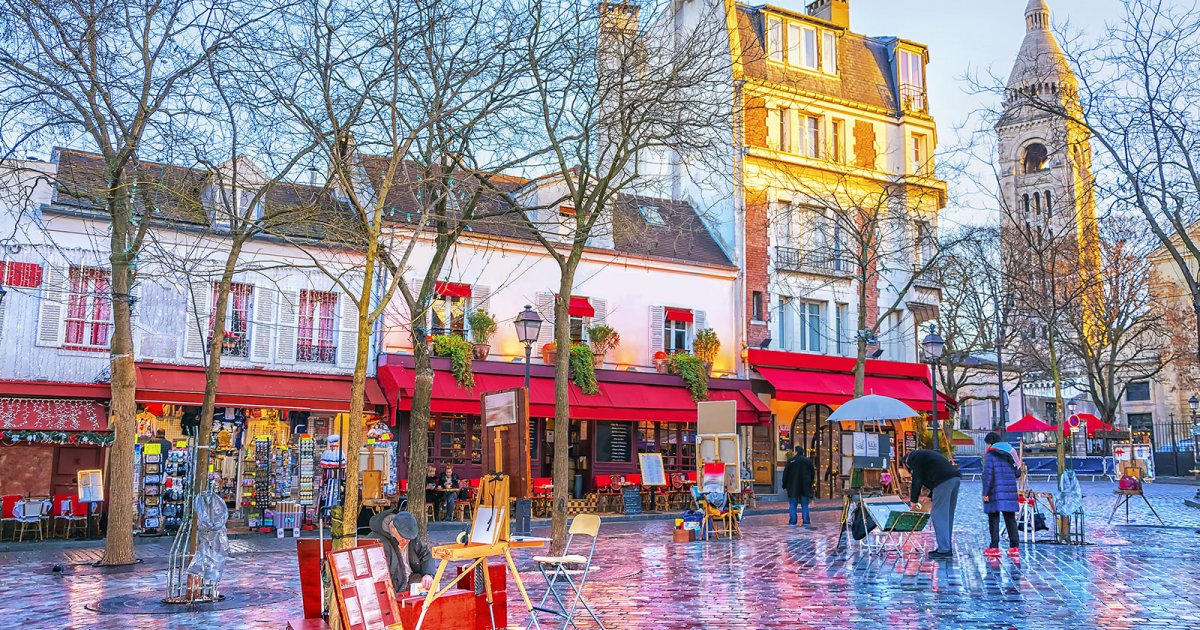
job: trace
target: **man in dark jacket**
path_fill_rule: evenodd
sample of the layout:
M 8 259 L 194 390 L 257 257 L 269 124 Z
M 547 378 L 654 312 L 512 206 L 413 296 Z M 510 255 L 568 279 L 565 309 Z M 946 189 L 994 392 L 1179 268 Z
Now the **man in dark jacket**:
M 426 589 L 430 588 L 436 568 L 429 545 L 420 539 L 415 517 L 407 512 L 389 512 L 380 513 L 371 519 L 371 529 L 374 536 L 380 540 L 387 560 L 390 575 L 394 589 L 398 598 L 409 596 L 410 584 L 420 583 Z
M 789 525 L 797 525 L 797 502 L 802 506 L 802 521 L 804 525 L 810 525 L 809 506 L 813 493 L 813 486 L 815 475 L 815 469 L 813 463 L 805 455 L 803 447 L 797 445 L 794 457 L 790 459 L 785 468 L 783 474 L 782 484 L 788 495 L 789 501 Z
M 912 475 L 910 501 L 914 509 L 920 509 L 922 488 L 928 488 L 932 499 L 931 519 L 934 527 L 937 549 L 928 555 L 932 558 L 949 558 L 952 554 L 952 536 L 954 519 L 961 475 L 957 468 L 943 454 L 930 450 L 916 450 L 907 455 L 905 465 Z

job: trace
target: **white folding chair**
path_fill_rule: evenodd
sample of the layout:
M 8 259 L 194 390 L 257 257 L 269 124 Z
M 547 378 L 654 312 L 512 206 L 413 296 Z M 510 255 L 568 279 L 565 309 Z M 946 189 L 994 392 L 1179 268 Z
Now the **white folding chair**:
M 44 534 L 42 524 L 43 516 L 46 511 L 44 503 L 40 501 L 20 501 L 15 505 L 14 512 L 19 529 L 18 536 L 18 541 L 23 541 L 23 537 L 26 532 L 31 530 L 36 532 L 39 540 L 44 539 Z
M 547 590 L 538 605 L 534 607 L 533 616 L 527 628 L 537 625 L 537 614 L 543 612 L 565 618 L 563 629 L 569 626 L 575 627 L 574 614 L 580 603 L 601 629 L 605 627 L 595 612 L 588 604 L 582 594 L 594 555 L 601 518 L 593 514 L 579 514 L 572 520 L 566 547 L 562 556 L 537 556 L 533 558 L 547 584 Z M 569 609 L 554 588 L 560 577 L 566 581 L 574 593 L 574 598 Z M 587 556 L 569 553 L 576 535 L 592 537 Z M 578 584 L 572 579 L 568 565 L 583 565 L 582 573 Z M 546 599 L 552 595 L 560 608 L 556 610 L 545 607 Z

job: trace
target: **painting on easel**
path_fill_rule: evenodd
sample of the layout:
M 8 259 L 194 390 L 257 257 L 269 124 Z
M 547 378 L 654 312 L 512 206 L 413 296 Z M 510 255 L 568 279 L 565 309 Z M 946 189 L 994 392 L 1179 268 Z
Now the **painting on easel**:
M 504 472 L 510 479 L 509 490 L 511 498 L 522 499 L 531 497 L 532 463 L 530 459 L 528 409 L 528 397 L 524 387 L 486 392 L 481 395 L 481 408 L 484 413 L 484 426 L 481 445 L 483 469 L 485 473 Z

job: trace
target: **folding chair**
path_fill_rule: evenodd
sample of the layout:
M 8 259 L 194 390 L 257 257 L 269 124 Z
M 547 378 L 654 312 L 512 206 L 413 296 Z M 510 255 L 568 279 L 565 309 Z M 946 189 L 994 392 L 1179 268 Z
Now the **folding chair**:
M 42 524 L 44 517 L 48 511 L 43 501 L 17 501 L 14 510 L 15 517 L 19 528 L 17 532 L 18 542 L 22 541 L 25 533 L 32 530 L 36 533 L 39 540 L 45 539 Z
M 563 628 L 575 625 L 574 616 L 577 606 L 581 604 L 601 629 L 605 628 L 595 612 L 584 599 L 582 594 L 594 555 L 601 518 L 593 514 L 580 514 L 573 519 L 568 532 L 568 540 L 563 556 L 535 556 L 533 559 L 547 584 L 547 589 L 538 605 L 533 607 L 533 616 L 527 628 L 533 627 L 537 622 L 536 614 L 547 613 L 565 618 Z M 577 535 L 590 536 L 592 540 L 587 556 L 569 553 L 574 539 Z M 555 589 L 560 577 L 565 580 L 575 594 L 569 610 Z M 577 585 L 570 575 L 567 565 L 583 565 L 582 574 Z M 545 608 L 546 599 L 551 596 L 555 598 L 560 610 Z

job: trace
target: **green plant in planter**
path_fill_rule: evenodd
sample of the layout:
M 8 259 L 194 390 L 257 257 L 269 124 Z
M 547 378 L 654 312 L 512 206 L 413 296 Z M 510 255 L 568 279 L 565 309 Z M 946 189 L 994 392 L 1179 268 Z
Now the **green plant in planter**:
M 693 346 L 693 350 L 696 357 L 702 361 L 711 365 L 715 359 L 720 348 L 720 341 L 715 331 L 711 328 L 707 328 L 696 331 Z
M 706 400 L 708 396 L 708 372 L 703 361 L 699 357 L 685 353 L 677 353 L 670 355 L 668 361 L 668 369 L 671 373 L 680 375 L 688 386 L 693 400 L 698 401 Z
M 588 337 L 594 354 L 604 356 L 608 352 L 616 348 L 621 342 L 620 334 L 613 328 L 605 324 L 600 324 L 589 327 L 588 332 Z
M 493 316 L 486 311 L 481 309 L 476 309 L 471 311 L 467 318 L 470 327 L 473 340 L 475 344 L 488 344 L 495 333 L 497 328 L 496 322 Z
M 573 344 L 570 349 L 569 363 L 572 381 L 577 385 L 584 394 L 594 395 L 599 393 L 595 372 L 592 349 L 584 344 Z
M 454 335 L 436 335 L 432 337 L 434 356 L 451 358 L 451 371 L 460 387 L 467 389 L 474 389 L 474 380 L 471 364 L 472 358 L 473 344 L 465 339 Z

